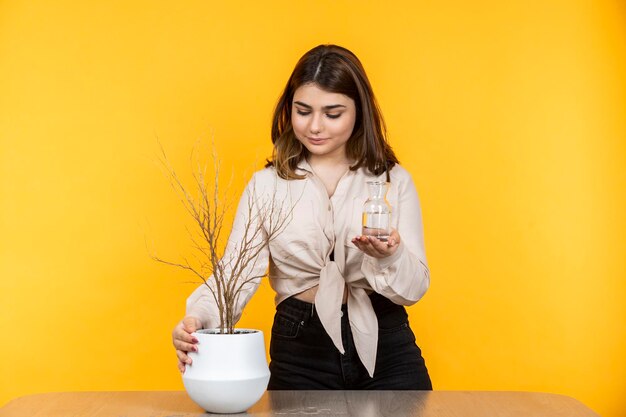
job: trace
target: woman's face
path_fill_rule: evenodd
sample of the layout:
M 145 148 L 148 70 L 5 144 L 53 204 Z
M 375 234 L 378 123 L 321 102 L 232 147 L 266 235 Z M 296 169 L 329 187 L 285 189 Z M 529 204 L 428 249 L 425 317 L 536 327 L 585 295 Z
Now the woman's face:
M 328 92 L 320 88 L 316 84 L 311 83 L 300 86 L 295 92 L 293 100 L 291 121 L 296 138 L 305 146 L 313 158 L 345 158 L 346 152 L 346 144 L 351 136 L 356 121 L 356 110 L 354 100 L 342 94 Z

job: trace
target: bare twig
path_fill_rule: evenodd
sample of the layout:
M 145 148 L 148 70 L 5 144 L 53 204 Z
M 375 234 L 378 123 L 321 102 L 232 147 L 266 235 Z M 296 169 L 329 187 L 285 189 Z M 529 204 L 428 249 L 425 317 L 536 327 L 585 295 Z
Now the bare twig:
M 228 241 L 225 250 L 220 249 L 220 239 L 226 216 L 233 206 L 232 198 L 221 195 L 219 180 L 221 167 L 214 145 L 212 154 L 214 179 L 212 186 L 207 179 L 207 164 L 202 164 L 199 157 L 193 171 L 193 186 L 197 195 L 196 199 L 188 190 L 171 165 L 164 150 L 161 145 L 161 163 L 172 187 L 179 196 L 182 203 L 194 221 L 197 234 L 197 239 L 189 230 L 192 246 L 196 251 L 196 261 L 194 265 L 184 259 L 182 263 L 167 261 L 155 255 L 151 256 L 156 261 L 189 271 L 195 275 L 210 291 L 219 312 L 221 330 L 233 334 L 239 297 L 246 286 L 262 279 L 264 275 L 251 275 L 250 271 L 255 270 L 260 254 L 277 235 L 282 232 L 292 218 L 295 205 L 291 195 L 286 198 L 276 198 L 277 183 L 273 183 L 273 193 L 259 192 L 253 179 L 245 191 L 246 195 L 240 199 L 240 203 L 245 205 L 237 222 L 239 241 Z M 232 174 L 225 190 L 231 190 L 233 179 Z

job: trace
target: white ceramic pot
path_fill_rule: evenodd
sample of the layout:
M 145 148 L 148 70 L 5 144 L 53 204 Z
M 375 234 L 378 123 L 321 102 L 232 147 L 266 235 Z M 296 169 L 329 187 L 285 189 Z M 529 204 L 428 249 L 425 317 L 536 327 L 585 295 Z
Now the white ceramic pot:
M 240 413 L 245 411 L 257 402 L 266 390 L 270 375 L 265 352 L 263 332 L 257 330 L 243 329 L 236 329 L 234 334 L 215 334 L 215 330 L 200 330 L 192 334 L 198 339 L 198 352 L 189 352 L 193 365 L 187 365 L 183 377 L 184 386 L 191 399 L 205 410 L 212 413 Z

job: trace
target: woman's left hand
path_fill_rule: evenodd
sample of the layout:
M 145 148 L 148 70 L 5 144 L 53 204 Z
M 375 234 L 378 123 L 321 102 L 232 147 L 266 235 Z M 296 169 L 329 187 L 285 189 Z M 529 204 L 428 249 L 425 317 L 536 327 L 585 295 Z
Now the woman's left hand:
M 365 235 L 358 236 L 352 239 L 352 243 L 363 252 L 368 255 L 377 258 L 384 258 L 392 255 L 398 248 L 400 241 L 400 234 L 393 228 L 387 242 L 382 241 L 373 236 L 363 236 Z

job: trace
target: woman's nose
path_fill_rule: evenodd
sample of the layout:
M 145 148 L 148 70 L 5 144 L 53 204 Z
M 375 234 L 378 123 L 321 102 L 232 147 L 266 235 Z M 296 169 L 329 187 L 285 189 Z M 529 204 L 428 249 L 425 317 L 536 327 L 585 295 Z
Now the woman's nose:
M 312 134 L 319 134 L 323 129 L 323 125 L 322 123 L 321 116 L 319 115 L 313 114 L 310 124 L 309 128 Z

